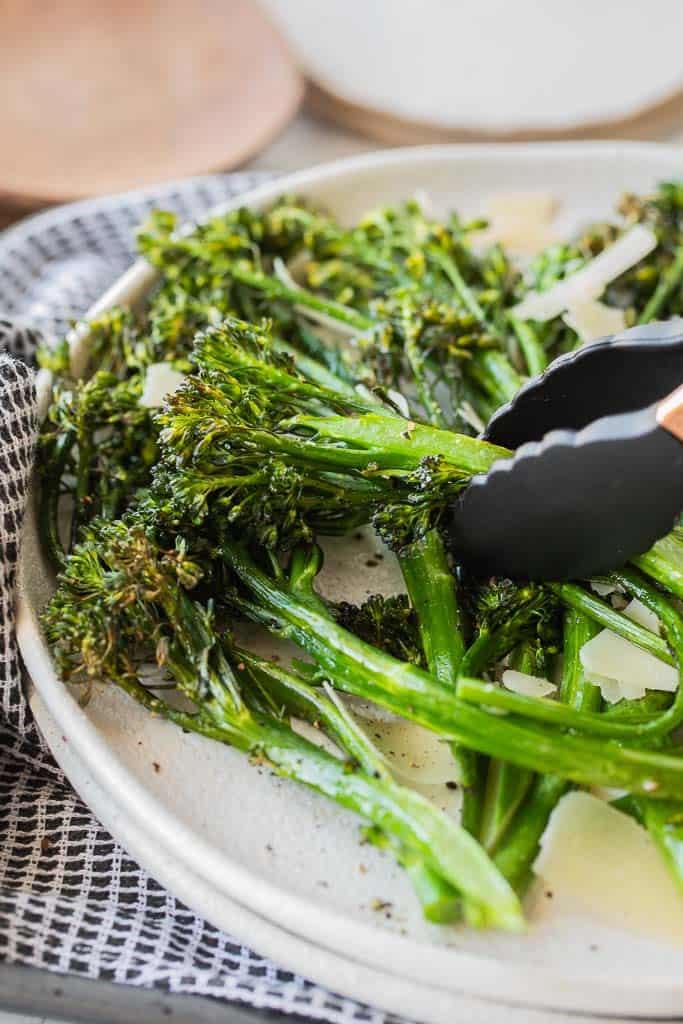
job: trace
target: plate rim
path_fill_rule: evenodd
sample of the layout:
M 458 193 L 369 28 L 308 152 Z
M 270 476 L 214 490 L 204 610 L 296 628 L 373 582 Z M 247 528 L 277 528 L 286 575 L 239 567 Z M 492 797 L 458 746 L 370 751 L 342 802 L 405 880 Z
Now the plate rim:
M 548 1012 L 556 1024 L 575 1019 L 559 1012 L 472 995 L 464 992 L 438 989 L 439 1002 L 425 1005 L 425 999 L 437 994 L 437 989 L 421 986 L 418 980 L 402 978 L 323 946 L 284 928 L 215 888 L 185 865 L 178 866 L 169 855 L 164 865 L 158 867 L 155 877 L 161 884 L 208 921 L 214 914 L 218 926 L 233 936 L 237 917 L 237 939 L 278 964 L 322 985 L 330 991 L 411 1019 L 429 1024 L 452 1024 L 454 1011 L 481 1014 L 481 1022 L 491 1019 L 484 1016 L 499 1008 L 505 1011 L 507 1024 L 537 1024 L 546 1024 Z M 55 721 L 38 693 L 38 704 L 31 702 L 32 711 L 46 728 L 55 730 L 50 747 L 60 766 L 69 775 L 86 767 L 72 747 L 58 736 Z M 87 805 L 95 808 L 98 819 L 111 833 L 115 827 L 116 815 L 122 809 L 92 778 L 85 777 L 75 790 Z M 128 850 L 139 863 L 149 859 L 155 848 L 155 841 L 144 830 L 144 822 L 127 822 Z M 584 1024 L 596 1021 L 609 1023 L 610 1017 L 584 1017 Z M 197 899 L 198 887 L 203 895 Z

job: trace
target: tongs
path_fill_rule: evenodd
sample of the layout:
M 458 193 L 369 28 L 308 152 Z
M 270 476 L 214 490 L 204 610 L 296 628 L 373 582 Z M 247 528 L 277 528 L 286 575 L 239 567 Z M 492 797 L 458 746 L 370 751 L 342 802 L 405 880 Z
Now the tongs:
M 486 475 L 475 476 L 452 508 L 451 541 L 457 558 L 478 574 L 552 580 L 594 577 L 620 566 L 670 531 L 683 507 L 683 319 L 637 327 L 595 342 L 557 359 L 544 373 L 528 382 L 491 420 L 484 439 L 514 450 L 512 458 L 499 460 Z

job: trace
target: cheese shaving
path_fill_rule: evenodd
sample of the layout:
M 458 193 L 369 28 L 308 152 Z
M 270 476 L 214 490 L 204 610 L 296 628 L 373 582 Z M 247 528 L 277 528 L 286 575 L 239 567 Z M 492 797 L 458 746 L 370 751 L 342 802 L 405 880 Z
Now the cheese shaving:
M 573 792 L 563 797 L 553 812 L 541 841 L 539 853 L 533 866 L 534 873 L 544 880 L 543 890 L 552 892 L 552 901 L 541 895 L 537 909 L 539 916 L 565 919 L 581 914 L 605 925 L 628 929 L 639 935 L 655 935 L 683 942 L 683 918 L 680 912 L 680 897 L 663 859 L 646 831 L 631 818 L 589 793 Z
M 576 303 L 599 298 L 610 283 L 637 264 L 657 247 L 657 239 L 653 232 L 642 225 L 635 225 L 627 231 L 615 242 L 582 268 L 544 292 L 531 293 L 510 312 L 521 319 L 532 319 L 543 322 L 555 318 Z
M 487 242 L 498 242 L 513 250 L 526 253 L 535 253 L 544 248 L 554 240 L 555 235 L 550 226 L 558 205 L 556 197 L 551 192 L 522 192 L 520 193 L 501 193 L 491 196 L 486 205 L 486 216 L 490 223 L 484 237 Z
M 177 371 L 167 362 L 159 362 L 151 365 L 147 368 L 142 392 L 139 401 L 140 405 L 149 408 L 157 408 L 161 407 L 166 397 L 174 393 L 185 379 L 185 375 Z
M 312 321 L 328 328 L 338 334 L 342 334 L 350 337 L 358 335 L 358 329 L 344 322 L 317 310 L 301 305 L 295 305 L 295 310 Z M 273 268 L 275 275 L 283 284 L 292 289 L 300 289 L 300 285 L 293 278 L 287 266 L 280 257 L 273 260 Z
M 651 611 L 641 602 L 637 599 L 633 599 L 623 610 L 623 614 L 630 619 L 657 634 L 661 636 L 661 624 L 657 616 Z
M 568 308 L 563 317 L 564 322 L 577 334 L 582 344 L 587 344 L 600 338 L 618 333 L 624 330 L 626 326 L 624 311 L 610 307 L 595 299 L 587 299 L 573 302 Z
M 546 679 L 512 669 L 508 669 L 503 672 L 502 681 L 504 687 L 523 696 L 544 697 L 556 692 L 557 688 L 555 684 Z
M 588 679 L 600 687 L 603 698 L 610 704 L 623 699 L 630 700 L 643 698 L 648 690 L 675 692 L 678 686 L 678 674 L 676 669 L 606 628 L 584 645 L 580 653 L 580 659 Z M 656 633 L 660 632 L 659 620 L 640 601 L 632 600 L 623 611 L 625 616 Z
M 591 589 L 601 597 L 605 597 L 615 592 L 618 588 L 614 585 L 609 583 L 604 583 L 600 581 L 590 581 Z

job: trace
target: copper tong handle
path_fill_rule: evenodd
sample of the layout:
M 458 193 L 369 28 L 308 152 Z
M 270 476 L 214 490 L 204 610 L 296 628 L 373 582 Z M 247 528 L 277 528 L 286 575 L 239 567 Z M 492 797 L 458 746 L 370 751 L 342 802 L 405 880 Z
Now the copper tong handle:
M 677 389 L 659 403 L 656 415 L 657 423 L 679 440 L 683 442 L 683 383 Z

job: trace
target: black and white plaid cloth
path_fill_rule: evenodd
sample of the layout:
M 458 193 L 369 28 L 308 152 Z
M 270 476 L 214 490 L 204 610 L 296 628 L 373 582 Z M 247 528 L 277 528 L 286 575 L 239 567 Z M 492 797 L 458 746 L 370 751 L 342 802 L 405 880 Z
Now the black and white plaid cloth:
M 343 1024 L 359 1021 L 386 1024 L 387 1015 L 333 994 L 277 967 L 197 916 L 141 869 L 99 824 L 77 796 L 51 756 L 34 723 L 23 692 L 13 632 L 13 590 L 18 541 L 36 430 L 35 399 L 29 363 L 41 332 L 60 336 L 134 259 L 133 230 L 153 205 L 172 208 L 188 219 L 197 219 L 210 207 L 256 185 L 264 175 L 232 174 L 198 179 L 56 209 L 33 218 L 0 236 L 0 353 L 0 432 L 0 958 L 7 961 L 129 984 L 166 987 L 170 991 L 212 995 Z

